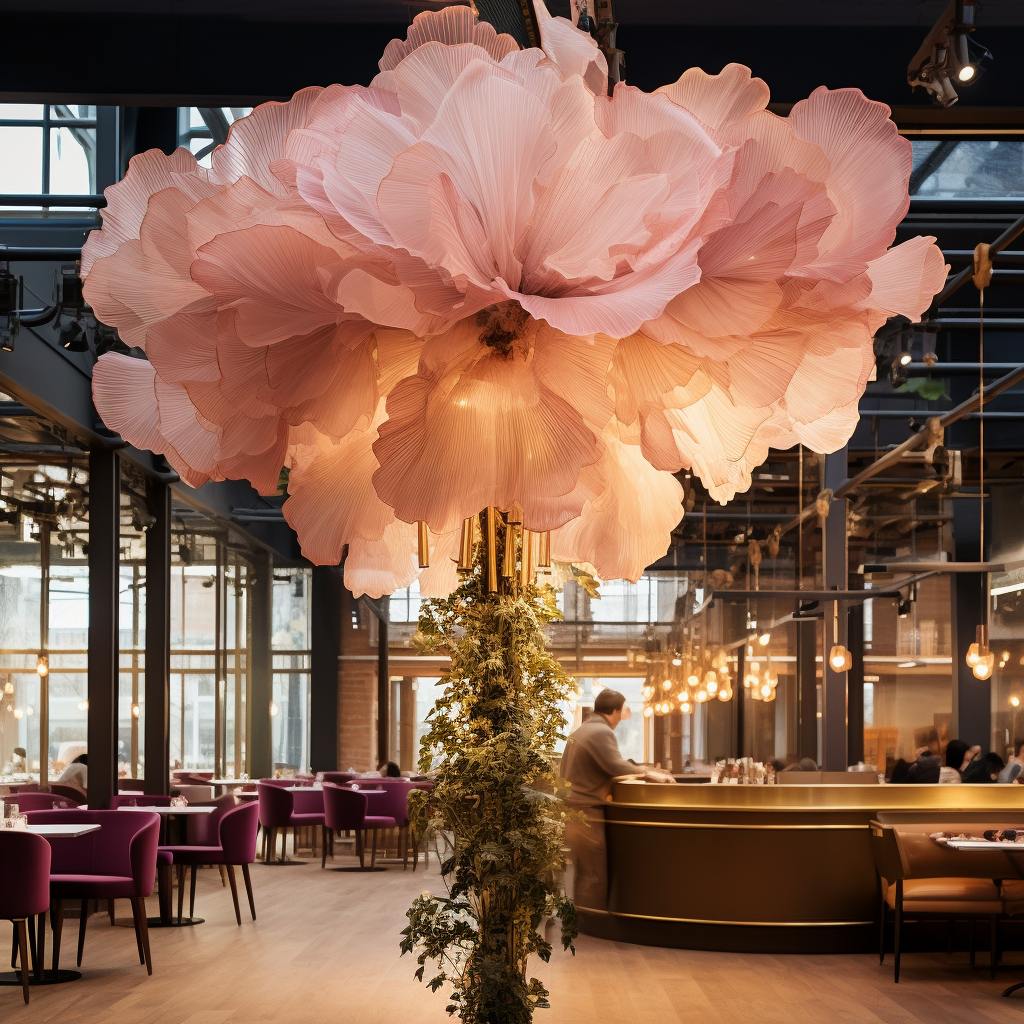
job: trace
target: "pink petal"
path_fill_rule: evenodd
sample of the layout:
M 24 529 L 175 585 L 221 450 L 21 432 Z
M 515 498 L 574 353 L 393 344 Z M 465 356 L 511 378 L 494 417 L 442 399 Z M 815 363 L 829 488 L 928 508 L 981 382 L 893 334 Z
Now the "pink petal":
M 217 191 L 217 187 L 207 183 L 207 171 L 199 167 L 191 153 L 182 147 L 169 156 L 158 150 L 151 150 L 133 157 L 124 179 L 104 191 L 107 204 L 104 210 L 102 230 L 90 232 L 82 251 L 82 277 L 87 277 L 95 260 L 111 255 L 124 242 L 137 237 L 151 197 L 155 194 L 169 188 L 178 189 L 195 201 Z
M 387 400 L 388 419 L 374 448 L 382 468 L 374 475 L 374 485 L 381 499 L 394 507 L 397 517 L 406 521 L 425 520 L 436 533 L 455 530 L 464 518 L 489 505 L 508 508 L 517 501 L 531 517 L 531 497 L 566 495 L 575 487 L 581 468 L 597 459 L 599 452 L 596 439 L 577 410 L 539 380 L 531 364 L 517 353 L 507 358 L 479 343 L 480 328 L 474 320 L 460 322 L 435 348 L 449 350 L 445 357 L 434 357 L 428 344 L 418 374 L 399 383 Z M 529 529 L 548 529 L 559 523 L 539 523 L 528 517 Z
M 245 176 L 275 195 L 282 197 L 287 194 L 284 186 L 270 171 L 270 164 L 284 155 L 286 138 L 293 129 L 304 126 L 315 102 L 324 90 L 320 87 L 309 87 L 299 91 L 287 102 L 269 102 L 255 108 L 249 115 L 234 122 L 224 145 L 217 148 L 212 155 L 211 181 L 228 186 Z
M 895 230 L 909 207 L 908 182 L 912 164 L 911 141 L 900 136 L 895 125 L 889 120 L 889 107 L 869 100 L 857 89 L 828 90 L 821 86 L 807 99 L 794 104 L 789 118 L 798 136 L 821 146 L 830 163 L 827 191 L 838 213 L 819 243 L 819 257 L 813 266 L 819 276 L 844 282 L 863 270 L 864 264 L 881 256 L 894 238 Z
M 661 87 L 658 91 L 689 112 L 714 133 L 720 133 L 750 118 L 757 112 L 765 108 L 770 98 L 769 87 L 760 79 L 752 78 L 750 69 L 742 65 L 732 63 L 725 66 L 719 75 L 709 75 L 699 68 L 690 68 L 673 84 Z
M 388 44 L 379 63 L 381 71 L 396 70 L 402 62 L 419 48 L 434 41 L 450 46 L 466 43 L 472 43 L 486 51 L 495 62 L 499 62 L 509 53 L 520 49 L 512 36 L 503 33 L 499 35 L 489 22 L 479 20 L 469 8 L 464 6 L 452 6 L 436 12 L 427 11 L 417 15 L 404 40 L 394 39 Z
M 605 455 L 598 463 L 584 471 L 584 476 L 591 480 L 595 492 L 578 517 L 551 534 L 552 556 L 559 561 L 592 563 L 602 579 L 628 579 L 636 582 L 650 564 L 665 554 L 670 544 L 672 531 L 683 517 L 681 486 L 672 474 L 653 469 L 636 446 L 623 444 L 611 435 L 605 435 Z
M 930 236 L 917 236 L 893 248 L 877 259 L 869 262 L 867 273 L 872 285 L 870 296 L 858 304 L 859 308 L 870 308 L 890 315 L 901 314 L 916 322 L 929 306 L 933 297 L 944 285 L 949 269 L 945 263 L 942 252 L 934 243 L 935 239 Z
M 577 75 L 583 79 L 590 91 L 597 95 L 605 95 L 608 87 L 608 69 L 606 59 L 591 36 L 575 27 L 571 22 L 563 18 L 553 18 L 547 10 L 543 0 L 534 0 L 533 6 L 541 37 L 541 47 L 548 58 L 565 78 Z
M 389 525 L 380 539 L 370 541 L 358 537 L 350 543 L 344 569 L 344 582 L 355 598 L 366 594 L 375 599 L 410 585 L 417 578 L 418 566 L 415 554 L 416 527 L 396 520 Z

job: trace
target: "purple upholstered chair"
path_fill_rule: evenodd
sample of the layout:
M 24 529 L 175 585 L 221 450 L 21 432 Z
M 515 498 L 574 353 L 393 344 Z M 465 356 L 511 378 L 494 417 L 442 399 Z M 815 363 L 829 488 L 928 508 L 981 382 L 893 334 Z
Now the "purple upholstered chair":
M 396 827 L 395 817 L 368 814 L 368 796 L 355 790 L 325 782 L 323 789 L 324 805 L 324 836 L 325 846 L 322 858 L 322 869 L 326 863 L 326 847 L 330 834 L 339 829 L 354 830 L 356 834 L 356 846 L 361 868 L 365 868 L 364 831 L 372 830 L 371 870 L 375 867 L 378 829 Z
M 25 1004 L 29 1003 L 29 919 L 37 915 L 45 915 L 49 907 L 49 888 L 51 857 L 50 845 L 45 838 L 22 831 L 4 830 L 0 835 L 0 876 L 3 880 L 0 890 L 0 919 L 11 920 L 15 925 L 20 953 L 21 977 Z M 42 949 L 35 950 L 37 974 L 41 975 Z
M 151 794 L 146 794 L 139 792 L 129 792 L 114 794 L 110 799 L 110 805 L 113 810 L 123 806 L 136 806 L 140 807 L 155 806 L 170 806 L 171 797 L 167 795 Z
M 377 787 L 385 790 L 384 794 L 370 794 L 368 806 L 375 814 L 394 818 L 399 832 L 399 845 L 402 852 L 403 870 L 408 866 L 409 825 L 408 796 L 414 786 L 409 780 L 402 778 L 383 778 L 377 781 Z
M 64 901 L 81 900 L 77 964 L 81 965 L 89 905 L 94 900 L 130 899 L 132 905 L 140 962 L 146 965 L 148 974 L 153 974 L 145 904 L 154 887 L 160 821 L 158 815 L 142 812 L 73 809 L 29 812 L 29 821 L 35 824 L 100 824 L 100 829 L 75 838 L 51 839 L 50 901 L 53 907 L 53 969 L 58 970 Z
M 64 798 L 76 805 L 85 803 L 87 798 L 82 792 L 74 787 L 54 783 L 50 785 L 50 793 Z
M 259 804 L 247 803 L 226 810 L 219 820 L 217 844 L 200 846 L 187 845 L 162 847 L 160 852 L 172 854 L 179 873 L 178 920 L 182 919 L 184 891 L 184 870 L 186 865 L 191 865 L 190 918 L 194 912 L 197 866 L 210 864 L 225 865 L 231 890 L 237 925 L 242 924 L 234 871 L 235 864 L 241 867 L 253 921 L 256 917 L 249 867 L 255 860 Z
M 359 777 L 356 773 L 333 771 L 324 772 L 323 781 L 341 785 L 348 783 Z
M 30 811 L 47 810 L 58 808 L 71 809 L 78 805 L 65 797 L 50 793 L 38 792 L 31 792 L 18 795 L 10 795 L 0 798 L 3 805 L 14 804 L 18 806 L 20 812 L 26 813 Z
M 323 799 L 319 791 L 311 790 L 309 794 L 294 794 L 276 783 L 287 780 L 260 780 L 258 785 L 259 801 L 259 820 L 265 832 L 268 842 L 267 864 L 274 861 L 277 834 L 280 829 L 284 837 L 282 841 L 282 862 L 284 858 L 287 828 L 295 829 L 301 827 L 322 826 L 325 820 L 322 804 L 318 808 L 317 803 Z M 301 797 L 301 802 L 297 808 L 295 797 Z

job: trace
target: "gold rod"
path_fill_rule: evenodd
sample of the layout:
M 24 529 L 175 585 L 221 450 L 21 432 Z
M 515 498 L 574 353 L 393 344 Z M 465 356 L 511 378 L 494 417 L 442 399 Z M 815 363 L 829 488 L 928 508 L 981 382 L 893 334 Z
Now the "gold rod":
M 496 525 L 495 521 L 497 513 L 493 507 L 488 507 L 484 514 L 486 525 L 487 579 L 488 591 L 492 593 L 497 592 L 498 586 L 498 578 L 496 554 Z
M 530 531 L 524 528 L 522 532 L 522 545 L 520 567 L 520 586 L 526 588 L 533 580 L 533 540 L 534 534 Z
M 463 520 L 460 544 L 460 552 L 458 566 L 458 573 L 468 573 L 472 571 L 473 566 L 474 516 Z
M 429 567 L 429 537 L 427 525 L 425 521 L 417 520 L 418 540 L 418 564 L 421 569 Z
M 550 532 L 546 531 L 539 535 L 539 541 L 538 568 L 550 568 L 551 564 L 550 543 Z
M 502 575 L 507 579 L 514 579 L 516 572 L 516 542 L 518 529 L 517 524 L 510 520 L 505 525 L 505 539 L 502 569 Z

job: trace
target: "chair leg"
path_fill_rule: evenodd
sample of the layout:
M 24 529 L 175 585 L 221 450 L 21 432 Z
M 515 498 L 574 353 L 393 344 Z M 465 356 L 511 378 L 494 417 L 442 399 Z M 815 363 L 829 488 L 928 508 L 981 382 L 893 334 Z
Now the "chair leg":
M 12 970 L 17 969 L 17 962 L 19 942 L 17 922 L 12 921 L 12 943 L 11 966 Z
M 365 868 L 365 852 L 364 833 L 362 829 L 356 829 L 356 850 L 360 863 L 360 869 Z
M 147 968 L 147 975 L 152 975 L 152 963 L 145 903 L 144 897 L 133 897 L 132 906 L 137 938 L 143 954 L 143 961 Z
M 371 858 L 371 871 L 375 866 L 377 851 L 377 845 L 378 831 L 375 827 L 373 830 Z
M 44 977 L 45 931 L 46 913 L 38 914 L 37 921 L 37 934 L 36 938 L 37 948 L 37 958 L 35 962 L 36 976 L 38 981 L 42 981 Z
M 27 917 L 26 922 L 30 954 L 33 967 L 38 962 L 36 943 L 35 924 L 34 917 Z
M 30 996 L 29 982 L 30 976 L 27 921 L 23 918 L 17 922 L 18 942 L 20 948 L 21 972 L 24 1002 L 28 1005 Z
M 171 921 L 172 916 L 172 898 L 173 884 L 172 879 L 173 867 L 169 865 L 161 865 L 158 869 L 159 893 L 159 908 L 160 916 L 163 922 Z
M 884 962 L 886 925 L 887 905 L 884 892 L 883 891 L 880 903 L 879 918 L 879 962 L 881 966 Z
M 183 916 L 184 893 L 185 885 L 185 865 L 181 864 L 177 866 L 178 900 L 178 911 L 177 915 L 179 924 L 181 923 Z
M 998 956 L 998 916 L 994 915 L 989 917 L 990 923 L 990 979 L 995 979 Z
M 236 924 L 241 926 L 241 918 L 238 897 L 237 886 L 234 871 L 234 866 L 230 864 L 226 865 L 236 919 Z
M 894 913 L 894 982 L 898 983 L 899 979 L 901 950 L 900 945 L 901 922 L 903 909 L 903 880 L 899 879 L 896 883 L 896 893 Z
M 223 864 L 218 865 L 220 878 L 222 883 L 222 887 L 227 887 L 227 879 L 225 869 Z
M 52 969 L 55 973 L 59 968 L 59 962 L 61 939 L 63 923 L 63 902 L 57 899 L 51 914 L 51 926 L 53 937 Z
M 253 890 L 249 870 L 249 864 L 243 863 L 241 867 L 252 918 L 254 922 L 256 919 L 256 915 Z
M 107 906 L 109 921 L 112 928 L 115 924 L 115 901 L 112 899 L 107 901 Z
M 197 874 L 198 866 L 194 863 L 191 867 L 190 888 L 190 918 L 194 917 L 195 894 L 196 890 Z
M 80 919 L 78 939 L 77 958 L 77 966 L 80 967 L 82 962 L 89 910 L 88 904 L 88 900 L 82 899 L 81 904 Z
M 326 825 L 322 827 L 321 860 L 321 868 L 324 869 L 326 865 L 327 851 L 328 847 L 327 832 Z
M 267 829 L 260 827 L 261 835 L 261 858 L 265 864 L 267 861 Z

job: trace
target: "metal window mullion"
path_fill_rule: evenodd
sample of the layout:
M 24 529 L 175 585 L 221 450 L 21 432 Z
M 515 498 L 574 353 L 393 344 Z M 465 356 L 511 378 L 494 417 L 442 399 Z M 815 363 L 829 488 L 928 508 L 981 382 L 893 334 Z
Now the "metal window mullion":
M 42 195 L 50 195 L 50 158 L 51 154 L 50 135 L 50 129 L 51 125 L 50 116 L 50 105 L 45 103 L 44 108 L 43 135 L 42 184 Z

